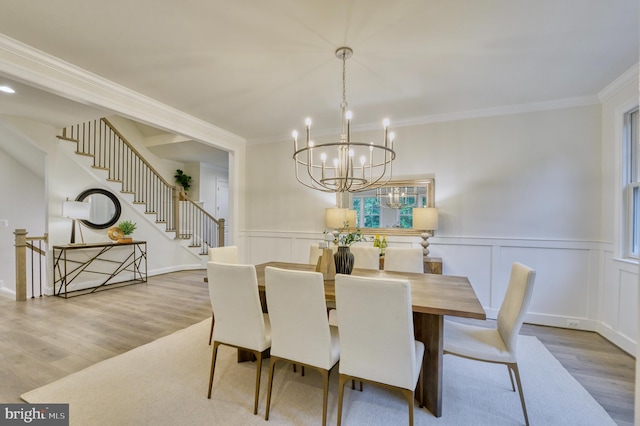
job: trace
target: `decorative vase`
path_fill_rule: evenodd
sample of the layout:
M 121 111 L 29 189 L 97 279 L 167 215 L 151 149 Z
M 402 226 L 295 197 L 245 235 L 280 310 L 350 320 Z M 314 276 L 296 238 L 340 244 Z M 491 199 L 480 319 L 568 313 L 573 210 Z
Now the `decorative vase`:
M 350 252 L 350 248 L 347 246 L 339 246 L 337 251 L 334 255 L 336 273 L 345 274 L 351 274 L 353 269 L 354 261 L 354 255 Z
M 117 240 L 118 243 L 131 243 L 133 241 L 132 237 L 122 237 Z

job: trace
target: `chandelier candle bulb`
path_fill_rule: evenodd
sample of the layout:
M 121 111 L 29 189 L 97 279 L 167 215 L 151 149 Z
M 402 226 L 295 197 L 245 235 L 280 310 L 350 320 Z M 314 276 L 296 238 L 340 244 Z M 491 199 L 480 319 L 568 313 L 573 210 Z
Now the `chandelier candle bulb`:
M 292 133 L 292 134 L 294 141 L 294 156 L 298 149 L 297 145 L 297 141 L 298 133 L 295 129 Z
M 310 118 L 306 118 L 305 122 L 306 126 L 306 136 L 307 145 L 308 147 L 311 142 L 310 139 L 310 130 L 311 120 Z

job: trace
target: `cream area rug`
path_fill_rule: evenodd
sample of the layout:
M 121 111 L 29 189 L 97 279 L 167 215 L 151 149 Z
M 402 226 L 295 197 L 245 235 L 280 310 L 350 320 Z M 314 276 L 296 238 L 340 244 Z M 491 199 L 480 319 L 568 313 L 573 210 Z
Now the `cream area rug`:
M 106 360 L 21 396 L 27 403 L 70 403 L 70 425 L 119 425 L 318 425 L 321 421 L 322 387 L 319 374 L 308 370 L 304 377 L 293 372 L 289 364 L 279 363 L 276 368 L 269 423 L 264 420 L 269 361 L 263 363 L 258 416 L 253 414 L 253 398 L 256 363 L 236 363 L 234 349 L 221 346 L 211 400 L 206 398 L 212 347 L 208 345 L 209 319 L 197 324 L 113 358 Z M 436 419 L 429 411 L 415 407 L 415 425 L 506 425 L 525 424 L 518 395 L 512 391 L 506 366 L 481 363 L 447 355 L 444 361 L 443 416 Z M 606 412 L 545 348 L 536 337 L 520 336 L 518 343 L 519 363 L 531 425 L 616 425 Z M 353 391 L 346 385 L 343 418 L 344 425 L 408 425 L 407 404 L 399 394 L 365 384 L 363 392 Z M 337 369 L 332 372 L 328 405 L 328 424 L 337 424 Z

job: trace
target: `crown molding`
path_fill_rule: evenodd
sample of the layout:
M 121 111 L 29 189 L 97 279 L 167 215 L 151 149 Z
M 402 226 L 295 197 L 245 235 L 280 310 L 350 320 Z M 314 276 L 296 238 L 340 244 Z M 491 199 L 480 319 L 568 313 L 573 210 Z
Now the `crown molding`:
M 112 113 L 152 126 L 230 151 L 246 144 L 246 140 L 241 137 L 125 87 L 25 44 L 0 33 L 0 72 L 8 77 L 20 82 L 82 104 L 107 110 Z
M 466 120 L 496 116 L 516 114 L 557 109 L 578 107 L 599 104 L 600 101 L 596 95 L 588 96 L 532 103 L 506 106 L 491 108 L 456 112 L 415 117 L 401 120 L 394 120 L 393 127 L 396 128 L 425 125 L 442 122 Z M 282 136 L 251 139 L 246 140 L 249 145 L 268 143 L 280 142 L 291 139 L 290 135 Z M 360 132 L 380 130 L 380 124 L 371 123 L 351 127 L 353 132 Z M 316 137 L 333 136 L 340 133 L 340 128 L 334 128 L 332 129 L 317 129 L 314 133 Z
M 640 63 L 637 63 L 630 68 L 608 85 L 599 92 L 598 93 L 598 97 L 601 102 L 604 102 L 621 90 L 631 84 L 635 85 L 636 89 L 638 89 L 639 67 Z

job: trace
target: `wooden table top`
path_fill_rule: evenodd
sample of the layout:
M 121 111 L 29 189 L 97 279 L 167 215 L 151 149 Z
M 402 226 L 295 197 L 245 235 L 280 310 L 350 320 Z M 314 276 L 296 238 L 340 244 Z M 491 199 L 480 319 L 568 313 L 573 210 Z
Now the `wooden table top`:
M 429 274 L 394 272 L 378 270 L 356 269 L 354 267 L 352 274 L 356 276 L 398 279 L 405 279 L 410 282 L 412 290 L 412 303 L 413 311 L 422 313 L 453 316 L 486 320 L 486 314 L 475 293 L 467 277 Z M 259 288 L 264 289 L 264 268 L 270 266 L 285 269 L 305 271 L 315 271 L 315 265 L 280 262 L 268 262 L 256 266 Z M 325 280 L 325 295 L 328 300 L 335 300 L 335 280 Z

